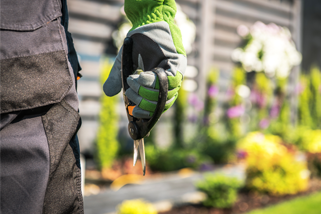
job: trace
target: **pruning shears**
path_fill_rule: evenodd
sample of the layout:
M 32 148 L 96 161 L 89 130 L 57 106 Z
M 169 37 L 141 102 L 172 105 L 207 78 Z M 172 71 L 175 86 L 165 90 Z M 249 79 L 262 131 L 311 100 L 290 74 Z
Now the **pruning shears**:
M 123 94 L 127 115 L 129 121 L 128 126 L 128 131 L 131 137 L 134 141 L 134 146 L 133 165 L 135 166 L 139 152 L 140 157 L 142 164 L 143 171 L 143 175 L 145 175 L 146 169 L 146 164 L 144 144 L 144 137 L 149 136 L 150 131 L 159 119 L 164 110 L 167 98 L 168 88 L 168 84 L 167 75 L 163 69 L 158 67 L 151 70 L 158 76 L 159 82 L 159 93 L 158 100 L 155 111 L 150 119 L 145 119 L 137 118 L 132 115 L 132 112 L 136 104 L 134 103 L 126 97 L 125 93 L 129 86 L 127 83 L 127 78 L 135 72 L 133 65 L 132 53 L 133 45 L 133 41 L 131 37 L 126 37 L 124 41 L 122 53 L 122 67 L 121 72 L 122 82 Z

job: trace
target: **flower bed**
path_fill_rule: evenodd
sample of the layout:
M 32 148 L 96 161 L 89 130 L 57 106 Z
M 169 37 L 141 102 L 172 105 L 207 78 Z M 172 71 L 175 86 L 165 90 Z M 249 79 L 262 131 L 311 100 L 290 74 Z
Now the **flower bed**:
M 208 208 L 200 204 L 187 204 L 183 206 L 176 207 L 169 211 L 158 213 L 161 214 L 233 214 L 238 214 L 245 213 L 251 210 L 256 209 L 263 208 L 269 206 L 274 205 L 281 202 L 293 199 L 297 197 L 308 195 L 314 192 L 321 190 L 321 180 L 316 179 L 309 181 L 309 187 L 307 191 L 299 193 L 295 195 L 276 196 L 262 195 L 257 194 L 252 192 L 243 192 L 239 193 L 238 198 L 236 202 L 233 207 L 228 209 Z

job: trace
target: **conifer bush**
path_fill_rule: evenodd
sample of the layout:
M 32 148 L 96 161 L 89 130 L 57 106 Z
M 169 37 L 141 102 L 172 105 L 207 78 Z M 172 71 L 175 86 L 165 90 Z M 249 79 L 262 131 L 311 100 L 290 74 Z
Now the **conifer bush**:
M 96 159 L 100 168 L 100 169 L 109 168 L 112 164 L 117 155 L 119 144 L 117 140 L 118 128 L 118 113 L 116 107 L 118 100 L 118 96 L 108 97 L 103 93 L 100 100 L 101 105 L 101 109 L 99 115 L 99 125 L 96 142 Z M 101 86 L 104 83 L 109 75 L 112 65 L 109 61 L 104 62 L 100 78 Z
M 207 197 L 203 202 L 204 205 L 209 207 L 224 208 L 228 208 L 233 206 L 237 199 L 237 195 L 238 189 L 242 187 L 242 182 L 236 178 L 227 176 L 222 174 L 206 174 L 204 180 L 200 181 L 196 184 L 197 189 L 203 192 L 207 195 Z

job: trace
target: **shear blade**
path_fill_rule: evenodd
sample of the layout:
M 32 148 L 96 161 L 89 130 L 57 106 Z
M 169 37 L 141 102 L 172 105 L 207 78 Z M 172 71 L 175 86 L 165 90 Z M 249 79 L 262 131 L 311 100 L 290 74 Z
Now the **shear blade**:
M 146 169 L 145 153 L 144 144 L 144 138 L 143 138 L 139 140 L 139 149 L 141 161 L 143 170 L 143 175 L 145 175 Z
M 135 166 L 137 161 L 138 155 L 139 140 L 134 140 L 134 147 L 133 162 L 133 166 Z

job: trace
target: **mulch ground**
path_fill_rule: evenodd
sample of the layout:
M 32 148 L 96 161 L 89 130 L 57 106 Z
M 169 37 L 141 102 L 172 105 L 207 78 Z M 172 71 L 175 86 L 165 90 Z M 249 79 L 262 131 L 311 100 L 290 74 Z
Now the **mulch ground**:
M 232 208 L 228 209 L 207 208 L 199 204 L 188 204 L 178 207 L 176 207 L 169 211 L 160 213 L 161 214 L 238 214 L 245 213 L 251 210 L 255 209 L 262 208 L 276 204 L 282 202 L 298 197 L 308 195 L 314 192 L 321 191 L 321 180 L 317 179 L 312 179 L 310 182 L 309 188 L 307 191 L 294 195 L 289 195 L 277 197 L 275 196 L 261 195 L 253 193 L 247 192 L 243 192 L 239 193 L 238 199 Z

